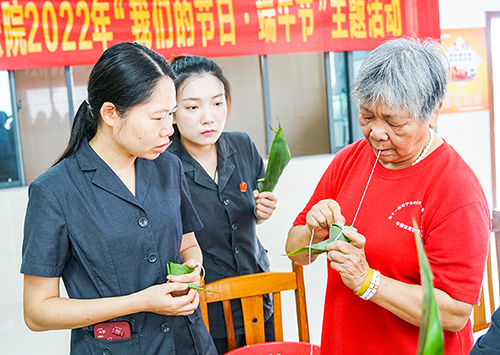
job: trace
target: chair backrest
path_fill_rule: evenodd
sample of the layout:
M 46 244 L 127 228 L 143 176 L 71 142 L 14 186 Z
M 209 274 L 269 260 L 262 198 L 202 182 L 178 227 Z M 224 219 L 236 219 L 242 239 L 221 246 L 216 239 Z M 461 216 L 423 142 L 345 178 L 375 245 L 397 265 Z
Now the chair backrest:
M 223 279 L 204 285 L 207 290 L 215 291 L 215 293 L 205 292 L 200 292 L 200 306 L 206 326 L 210 330 L 208 318 L 207 303 L 222 301 L 228 340 L 228 350 L 236 348 L 232 314 L 230 300 L 241 299 L 246 342 L 247 345 L 265 342 L 265 336 L 263 302 L 263 295 L 273 293 L 273 303 L 275 334 L 276 341 L 283 341 L 282 311 L 281 302 L 281 291 L 295 290 L 295 295 L 299 341 L 304 342 L 310 342 L 309 335 L 305 290 L 302 265 L 292 262 L 293 272 L 266 272 Z
M 473 332 L 478 332 L 488 328 L 491 321 L 491 315 L 496 309 L 494 294 L 496 288 L 498 293 L 498 282 L 493 282 L 494 277 L 498 277 L 500 274 L 500 260 L 499 256 L 500 248 L 500 210 L 494 209 L 492 217 L 492 232 L 490 235 L 490 241 L 485 273 L 485 278 L 481 292 L 479 305 L 475 305 L 473 309 Z

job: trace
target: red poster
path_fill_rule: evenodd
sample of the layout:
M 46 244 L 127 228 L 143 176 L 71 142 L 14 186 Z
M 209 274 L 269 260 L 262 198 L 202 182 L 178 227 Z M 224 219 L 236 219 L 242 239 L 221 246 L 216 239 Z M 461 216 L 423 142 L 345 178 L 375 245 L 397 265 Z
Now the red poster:
M 485 28 L 471 28 L 465 29 L 442 30 L 441 41 L 446 48 L 451 72 L 451 77 L 446 98 L 443 105 L 443 114 L 473 111 L 489 110 L 488 79 L 486 32 Z
M 371 50 L 388 39 L 409 33 L 424 37 L 438 38 L 440 33 L 439 24 L 438 0 L 419 0 L 417 5 L 417 0 L 132 0 L 29 1 L 23 0 L 1 1 L 0 30 L 0 70 L 10 70 L 41 67 L 93 64 L 105 49 L 118 42 L 129 41 L 141 42 L 168 58 L 180 54 L 191 54 L 209 56 L 230 56 L 312 52 Z

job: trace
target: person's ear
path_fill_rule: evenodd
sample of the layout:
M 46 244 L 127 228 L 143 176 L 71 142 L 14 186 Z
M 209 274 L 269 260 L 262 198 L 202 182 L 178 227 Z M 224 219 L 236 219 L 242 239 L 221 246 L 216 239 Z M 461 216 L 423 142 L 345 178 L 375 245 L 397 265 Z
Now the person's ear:
M 440 112 L 441 112 L 443 104 L 443 102 L 441 102 L 438 108 L 433 114 L 429 122 L 429 126 L 432 130 L 433 129 L 437 126 L 437 120 Z
M 114 126 L 115 123 L 119 117 L 116 108 L 114 104 L 110 102 L 104 102 L 102 106 L 101 105 L 100 113 L 103 122 L 107 125 L 111 127 Z

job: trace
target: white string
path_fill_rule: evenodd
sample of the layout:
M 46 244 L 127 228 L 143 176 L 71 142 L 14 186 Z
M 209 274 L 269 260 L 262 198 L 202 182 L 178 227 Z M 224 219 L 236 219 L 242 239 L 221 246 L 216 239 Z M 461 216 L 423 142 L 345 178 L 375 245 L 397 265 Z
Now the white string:
M 355 216 L 353 220 L 352 225 L 354 226 L 355 221 L 359 212 L 361 205 L 363 201 L 368 187 L 371 181 L 372 177 L 373 174 L 379 158 L 381 151 L 379 150 L 377 157 L 376 161 L 375 159 L 375 164 L 374 164 L 370 175 L 366 186 L 357 209 Z
M 334 240 L 335 241 L 337 241 L 343 233 L 345 228 L 345 225 L 342 225 L 342 227 L 340 233 L 338 234 Z

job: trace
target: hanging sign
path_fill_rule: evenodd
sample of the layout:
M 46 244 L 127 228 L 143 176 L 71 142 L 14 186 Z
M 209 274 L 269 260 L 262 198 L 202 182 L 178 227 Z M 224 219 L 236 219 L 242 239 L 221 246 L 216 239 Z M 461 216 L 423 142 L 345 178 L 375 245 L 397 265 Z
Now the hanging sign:
M 371 50 L 389 38 L 402 36 L 409 33 L 424 37 L 440 37 L 438 0 L 418 0 L 418 7 L 416 0 L 132 0 L 88 0 L 70 1 L 13 0 L 0 2 L 0 70 L 9 70 L 56 66 L 86 65 L 95 63 L 105 49 L 114 44 L 125 41 L 139 41 L 168 58 L 181 54 L 212 56 L 231 56 L 315 52 Z

